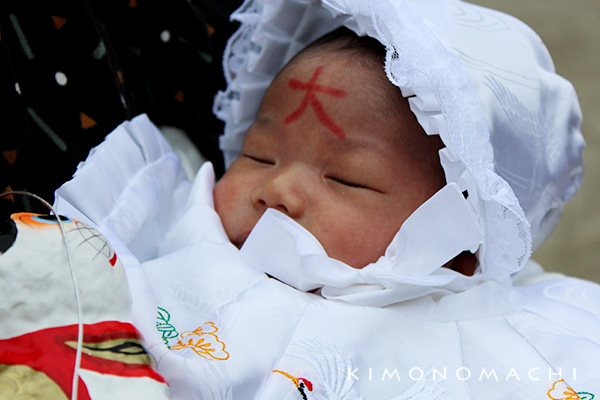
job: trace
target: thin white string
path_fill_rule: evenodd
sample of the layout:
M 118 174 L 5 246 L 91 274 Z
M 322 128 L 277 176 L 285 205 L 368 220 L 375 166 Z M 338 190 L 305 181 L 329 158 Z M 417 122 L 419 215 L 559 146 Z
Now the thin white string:
M 56 217 L 59 228 L 60 229 L 67 258 L 70 274 L 74 289 L 75 298 L 77 313 L 77 319 L 78 329 L 76 355 L 72 383 L 72 389 L 71 400 L 77 400 L 79 375 L 82 353 L 83 332 L 82 313 L 79 289 L 75 273 L 73 268 L 70 254 L 62 222 L 53 207 L 44 199 L 32 193 L 20 191 L 9 191 L 0 194 L 0 198 L 11 195 L 21 195 L 31 197 L 37 200 L 46 206 L 52 213 Z

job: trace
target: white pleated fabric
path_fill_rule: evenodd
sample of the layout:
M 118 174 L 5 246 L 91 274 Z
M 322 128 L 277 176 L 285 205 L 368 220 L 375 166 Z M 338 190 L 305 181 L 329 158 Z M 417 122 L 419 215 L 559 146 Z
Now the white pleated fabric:
M 600 286 L 578 279 L 545 275 L 533 262 L 513 280 L 484 279 L 471 286 L 461 285 L 452 272 L 427 275 L 420 268 L 400 276 L 391 266 L 404 264 L 413 256 L 391 251 L 413 245 L 412 235 L 420 232 L 408 222 L 406 236 L 400 231 L 388 253 L 369 270 L 349 270 L 347 266 L 326 256 L 313 236 L 285 215 L 275 212 L 266 213 L 240 251 L 229 242 L 213 206 L 214 175 L 210 164 L 203 165 L 193 182 L 189 182 L 174 153 L 144 115 L 118 127 L 79 168 L 74 178 L 56 191 L 58 212 L 86 222 L 104 234 L 124 265 L 132 297 L 133 321 L 144 337 L 146 347 L 155 359 L 157 368 L 170 384 L 170 399 L 506 399 L 589 398 L 600 393 L 600 375 L 594 363 L 600 356 Z M 459 203 L 454 207 L 465 214 L 455 216 L 471 234 L 466 242 L 478 242 L 480 235 L 468 204 L 455 201 L 463 196 L 451 184 L 415 213 L 429 213 L 428 207 L 439 201 Z M 289 267 L 284 279 L 306 290 L 325 283 L 321 295 L 300 290 L 267 275 L 260 265 L 268 272 L 279 264 Z M 447 252 L 464 245 L 460 239 L 447 246 Z M 337 275 L 324 277 L 318 266 Z M 438 255 L 428 255 L 432 263 Z

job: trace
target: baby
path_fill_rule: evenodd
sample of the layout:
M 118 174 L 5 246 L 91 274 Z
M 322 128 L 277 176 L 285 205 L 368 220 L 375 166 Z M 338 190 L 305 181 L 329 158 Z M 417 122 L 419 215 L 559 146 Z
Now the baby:
M 403 222 L 425 201 L 445 185 L 445 177 L 439 161 L 438 151 L 443 145 L 439 137 L 426 135 L 399 89 L 390 83 L 384 72 L 385 49 L 377 40 L 367 37 L 359 37 L 347 28 L 339 28 L 314 42 L 297 55 L 282 69 L 267 90 L 254 123 L 247 133 L 240 157 L 233 163 L 214 189 L 215 206 L 229 238 L 237 247 L 241 247 L 255 224 L 267 208 L 274 208 L 286 214 L 316 236 L 330 257 L 338 259 L 355 268 L 361 268 L 375 261 L 382 255 Z M 471 273 L 474 265 L 472 256 L 470 264 L 463 259 L 461 271 Z
M 132 293 L 134 322 L 170 387 L 173 399 L 263 399 L 560 398 L 600 394 L 599 374 L 588 361 L 600 357 L 598 309 L 591 299 L 600 299 L 599 285 L 566 277 L 549 276 L 528 257 L 556 226 L 562 207 L 580 186 L 582 143 L 578 102 L 571 85 L 554 73 L 551 61 L 539 38 L 519 20 L 457 0 L 248 0 L 233 17 L 242 24 L 228 44 L 224 65 L 229 87 L 217 96 L 215 111 L 226 123 L 221 143 L 228 169 L 216 186 L 211 165 L 202 166 L 192 184 L 185 179 L 176 157 L 144 116 L 122 125 L 82 166 L 74 178 L 59 191 L 58 211 L 93 224 L 105 235 L 125 265 Z

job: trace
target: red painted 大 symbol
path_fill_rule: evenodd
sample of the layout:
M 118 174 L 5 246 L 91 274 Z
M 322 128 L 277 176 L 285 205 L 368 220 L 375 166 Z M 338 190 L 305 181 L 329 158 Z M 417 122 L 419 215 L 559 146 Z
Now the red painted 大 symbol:
M 309 104 L 313 107 L 315 113 L 319 121 L 329 129 L 334 134 L 341 139 L 345 139 L 345 133 L 343 129 L 336 124 L 326 112 L 321 102 L 317 97 L 316 93 L 320 92 L 335 97 L 342 98 L 347 96 L 347 92 L 341 89 L 320 85 L 316 83 L 324 67 L 318 66 L 315 70 L 309 82 L 303 82 L 293 78 L 289 79 L 288 84 L 290 88 L 297 90 L 306 90 L 306 95 L 298 107 L 292 113 L 285 117 L 284 122 L 287 124 L 294 122 L 304 113 Z

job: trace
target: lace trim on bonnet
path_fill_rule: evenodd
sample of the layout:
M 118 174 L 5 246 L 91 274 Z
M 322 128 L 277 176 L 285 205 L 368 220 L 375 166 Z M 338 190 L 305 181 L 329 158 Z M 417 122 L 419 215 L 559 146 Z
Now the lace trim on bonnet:
M 314 39 L 342 25 L 346 26 L 360 35 L 370 35 L 387 47 L 385 70 L 390 81 L 401 89 L 404 96 L 416 96 L 409 99 L 412 110 L 428 135 L 439 134 L 446 146 L 440 155 L 448 183 L 455 183 L 470 194 L 467 201 L 485 237 L 479 249 L 481 269 L 471 281 L 506 278 L 521 269 L 528 260 L 532 249 L 532 231 L 538 245 L 553 229 L 562 211 L 562 206 L 578 189 L 582 175 L 581 153 L 584 143 L 579 130 L 581 118 L 576 96 L 571 85 L 555 73 L 547 51 L 535 33 L 516 19 L 497 12 L 454 0 L 419 0 L 401 1 L 379 0 L 298 0 L 292 1 L 248 0 L 231 17 L 241 22 L 241 28 L 231 37 L 225 52 L 224 67 L 228 88 L 217 95 L 214 111 L 227 124 L 220 143 L 228 166 L 239 154 L 245 133 L 252 123 L 263 95 L 273 77 L 290 58 Z

